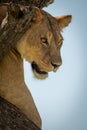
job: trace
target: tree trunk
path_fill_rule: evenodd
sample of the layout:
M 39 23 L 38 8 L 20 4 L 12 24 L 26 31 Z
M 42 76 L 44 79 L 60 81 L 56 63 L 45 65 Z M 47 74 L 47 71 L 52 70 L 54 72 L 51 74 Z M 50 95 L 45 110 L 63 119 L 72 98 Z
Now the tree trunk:
M 0 97 L 0 130 L 42 130 L 39 128 L 30 120 L 15 106 L 8 102 L 4 99 Z
M 19 6 L 12 3 L 11 4 L 7 5 L 9 4 L 4 4 L 4 6 L 0 6 L 0 10 L 4 8 L 7 8 L 2 11 L 6 10 L 5 11 L 7 10 L 8 11 L 3 13 L 7 15 L 5 17 L 3 20 L 1 15 L 1 18 L 2 20 L 0 28 L 0 60 L 2 59 L 4 55 L 6 55 L 7 52 L 13 47 L 14 47 L 18 40 L 22 37 L 25 32 L 26 32 L 27 28 L 29 28 L 31 19 L 32 19 L 34 13 L 34 9 L 33 6 L 30 6 L 26 7 L 26 9 L 22 11 L 21 11 Z

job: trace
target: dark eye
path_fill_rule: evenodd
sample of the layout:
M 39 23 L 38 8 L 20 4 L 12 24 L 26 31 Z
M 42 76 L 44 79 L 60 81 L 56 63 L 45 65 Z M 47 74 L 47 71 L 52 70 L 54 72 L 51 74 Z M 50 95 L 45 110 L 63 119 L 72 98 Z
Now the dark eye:
M 42 45 L 43 44 L 45 45 L 48 46 L 48 42 L 47 38 L 41 38 Z

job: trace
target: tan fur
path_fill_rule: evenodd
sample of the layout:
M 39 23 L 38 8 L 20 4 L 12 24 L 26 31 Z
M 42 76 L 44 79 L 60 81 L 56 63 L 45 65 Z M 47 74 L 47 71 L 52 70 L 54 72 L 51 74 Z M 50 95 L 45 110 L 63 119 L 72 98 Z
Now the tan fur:
M 63 39 L 60 31 L 63 27 L 69 24 L 71 17 L 69 18 L 70 20 L 67 20 L 67 17 L 64 23 L 62 25 L 61 23 L 63 19 L 58 22 L 59 19 L 57 18 L 52 17 L 52 16 L 44 11 L 42 11 L 35 7 L 36 13 L 31 23 L 31 27 L 28 29 L 24 35 L 17 44 L 16 49 L 12 49 L 3 59 L 0 63 L 0 96 L 6 99 L 10 102 L 12 103 L 22 110 L 22 112 L 26 114 L 37 126 L 41 128 L 41 120 L 39 114 L 35 105 L 32 97 L 30 92 L 25 84 L 24 78 L 23 65 L 23 59 L 21 58 L 24 58 L 29 62 L 36 68 L 34 69 L 32 68 L 36 77 L 40 79 L 46 78 L 48 76 L 48 72 L 53 71 L 55 72 L 62 62 L 60 54 L 60 50 L 62 43 Z M 66 17 L 65 15 L 64 19 Z

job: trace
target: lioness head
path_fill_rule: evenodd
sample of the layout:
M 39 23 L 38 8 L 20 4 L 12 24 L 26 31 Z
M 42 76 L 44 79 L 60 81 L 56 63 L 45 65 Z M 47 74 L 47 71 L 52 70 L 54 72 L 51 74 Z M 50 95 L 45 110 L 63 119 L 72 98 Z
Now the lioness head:
M 40 79 L 43 79 L 47 77 L 48 76 L 48 72 L 53 71 L 55 72 L 59 68 L 62 63 L 62 61 L 60 53 L 60 49 L 63 43 L 63 38 L 61 34 L 61 30 L 71 22 L 71 15 L 64 16 L 60 17 L 54 17 L 49 14 L 48 13 L 37 8 L 35 8 L 35 15 L 33 19 L 32 18 L 31 26 L 24 35 L 18 43 L 17 45 L 17 49 L 23 58 L 24 58 L 29 62 L 31 63 L 31 66 L 35 76 Z

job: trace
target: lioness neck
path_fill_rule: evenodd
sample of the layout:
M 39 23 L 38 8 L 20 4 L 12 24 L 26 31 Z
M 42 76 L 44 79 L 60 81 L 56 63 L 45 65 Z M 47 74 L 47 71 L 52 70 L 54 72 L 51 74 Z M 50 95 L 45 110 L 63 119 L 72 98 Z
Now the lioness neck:
M 22 61 L 21 57 L 16 50 L 13 50 L 9 52 L 3 59 L 0 63 L 0 96 L 2 97 L 8 101 L 15 105 L 25 114 L 26 114 L 28 118 L 34 122 L 37 126 L 41 128 L 41 120 L 38 112 L 35 105 L 32 97 L 30 92 L 26 86 L 24 80 L 23 63 L 23 59 Z

